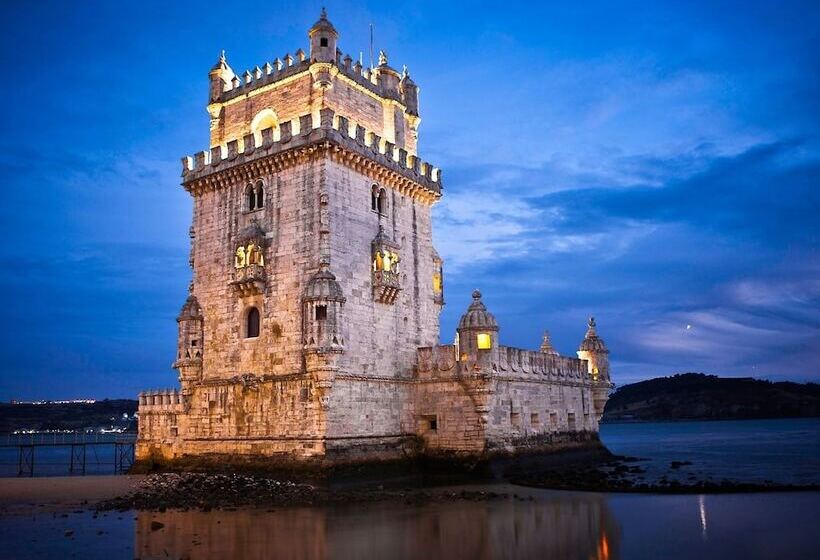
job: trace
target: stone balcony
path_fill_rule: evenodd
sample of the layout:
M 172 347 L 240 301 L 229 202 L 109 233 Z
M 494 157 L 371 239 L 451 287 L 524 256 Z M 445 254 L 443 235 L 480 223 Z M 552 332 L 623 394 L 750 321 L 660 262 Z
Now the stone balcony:
M 373 281 L 374 297 L 379 303 L 393 304 L 401 290 L 399 273 L 393 271 L 383 270 L 373 271 Z
M 265 283 L 265 273 L 264 266 L 257 264 L 250 264 L 241 268 L 234 269 L 234 279 L 230 282 L 230 286 L 242 297 L 260 294 L 264 291 Z

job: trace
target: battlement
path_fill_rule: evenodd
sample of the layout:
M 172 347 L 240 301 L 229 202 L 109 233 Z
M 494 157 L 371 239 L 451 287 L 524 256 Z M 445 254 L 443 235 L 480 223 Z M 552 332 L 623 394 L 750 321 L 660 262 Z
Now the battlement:
M 139 403 L 138 410 L 141 414 L 147 412 L 160 413 L 165 412 L 169 413 L 182 411 L 183 402 L 182 401 L 182 395 L 175 389 L 165 389 L 161 390 L 152 390 L 139 393 L 138 401 Z
M 288 121 L 281 122 L 279 127 L 262 129 L 258 138 L 250 132 L 241 138 L 182 159 L 182 169 L 183 185 L 190 191 L 195 190 L 198 181 L 208 176 L 252 162 L 279 155 L 284 155 L 309 146 L 335 147 L 357 155 L 377 164 L 403 181 L 400 190 L 409 190 L 412 194 L 420 189 L 409 186 L 408 181 L 419 187 L 434 199 L 440 197 L 442 186 L 441 170 L 387 141 L 345 116 L 335 114 L 332 109 L 325 108 L 314 114 L 307 114 Z
M 306 56 L 305 52 L 301 48 L 296 51 L 295 57 L 288 53 L 284 57 L 265 62 L 262 66 L 258 65 L 239 74 L 234 75 L 219 96 L 211 102 L 223 103 L 269 85 L 282 81 L 310 70 L 311 66 L 316 65 L 331 66 L 339 73 L 377 96 L 406 104 L 399 91 L 393 88 L 387 87 L 378 80 L 379 71 L 378 67 L 372 69 L 362 65 L 359 61 L 353 62 L 353 58 L 348 54 L 343 55 L 342 51 L 337 49 L 335 60 L 330 63 L 311 62 Z
M 480 355 L 463 355 L 457 358 L 456 345 L 437 345 L 439 346 L 418 348 L 418 377 L 446 377 L 481 374 L 495 376 L 515 377 L 521 379 L 540 379 L 544 381 L 588 384 L 593 381 L 587 372 L 587 365 L 585 360 L 500 345 L 497 352 Z

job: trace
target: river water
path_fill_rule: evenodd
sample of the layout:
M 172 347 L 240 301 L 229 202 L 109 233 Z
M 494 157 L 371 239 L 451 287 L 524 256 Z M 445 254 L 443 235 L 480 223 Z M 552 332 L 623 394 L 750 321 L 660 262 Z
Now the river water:
M 416 505 L 394 502 L 334 506 L 224 511 L 111 512 L 97 516 L 90 512 L 37 512 L 0 516 L 0 558 L 182 558 L 389 559 L 528 558 L 596 560 L 615 559 L 817 559 L 816 516 L 820 509 L 820 492 L 696 495 L 607 494 L 542 490 L 499 484 L 491 488 L 510 497 L 486 501 L 462 501 Z M 611 425 L 602 427 L 602 439 L 614 452 L 650 458 L 649 468 L 666 468 L 671 460 L 688 460 L 694 463 L 686 468 L 712 477 L 806 483 L 818 481 L 819 420 Z

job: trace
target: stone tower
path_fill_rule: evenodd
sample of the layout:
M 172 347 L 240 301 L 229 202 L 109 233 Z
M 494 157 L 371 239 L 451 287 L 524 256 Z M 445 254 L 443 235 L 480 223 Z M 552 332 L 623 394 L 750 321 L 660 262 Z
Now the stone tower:
M 498 324 L 475 290 L 472 303 L 459 322 L 456 345 L 439 345 L 439 315 L 444 303 L 443 263 L 432 244 L 431 206 L 441 198 L 441 172 L 418 157 L 419 89 L 406 70 L 395 71 L 382 50 L 376 67 L 367 69 L 337 48 L 339 35 L 324 11 L 308 32 L 309 53 L 299 50 L 243 72 L 234 72 L 223 51 L 208 75 L 209 149 L 182 159 L 182 187 L 192 196 L 191 252 L 192 284 L 178 319 L 177 371 L 181 389 L 140 394 L 137 460 L 170 461 L 192 456 L 221 465 L 233 461 L 318 461 L 330 463 L 410 457 L 420 452 L 477 454 L 594 441 L 609 384 L 605 350 L 569 359 L 550 347 L 533 352 L 500 345 Z
M 598 336 L 594 317 L 590 317 L 586 334 L 577 351 L 578 358 L 586 361 L 589 374 L 593 382 L 593 397 L 599 420 L 603 413 L 605 404 L 608 399 L 609 391 L 612 387 L 609 372 L 609 352 L 602 338 Z

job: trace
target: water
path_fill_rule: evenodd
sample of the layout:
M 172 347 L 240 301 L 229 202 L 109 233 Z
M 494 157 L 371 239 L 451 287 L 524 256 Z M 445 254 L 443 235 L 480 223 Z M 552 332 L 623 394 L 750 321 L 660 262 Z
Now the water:
M 115 442 L 134 441 L 135 434 L 26 434 L 22 435 L 0 435 L 0 477 L 18 476 L 20 452 L 19 444 L 38 444 L 34 449 L 34 476 L 64 476 L 81 473 L 80 466 L 82 450 L 75 447 L 75 473 L 70 472 L 72 451 L 71 444 L 88 443 L 85 450 L 85 475 L 115 473 L 116 459 Z
M 95 518 L 89 513 L 69 514 L 65 517 L 48 513 L 0 518 L 0 558 L 39 558 L 132 559 L 186 558 L 381 559 L 557 559 L 602 560 L 631 559 L 804 559 L 817 558 L 814 517 L 820 506 L 820 493 L 790 493 L 692 496 L 662 496 L 574 493 L 502 486 L 521 498 L 482 502 L 458 502 L 418 506 L 384 503 L 328 508 L 287 508 L 270 511 L 263 510 L 111 513 Z
M 96 516 L 90 512 L 52 513 L 37 507 L 27 513 L 0 513 L 0 559 L 75 558 L 192 558 L 378 559 L 541 558 L 600 560 L 631 559 L 807 559 L 820 557 L 816 542 L 816 514 L 820 509 L 820 492 L 686 495 L 609 494 L 556 491 L 494 484 L 493 490 L 519 496 L 481 502 L 463 501 L 415 505 L 394 502 L 333 506 L 222 511 L 114 512 Z M 675 459 L 694 462 L 681 470 L 719 479 L 807 483 L 820 483 L 820 419 L 603 425 L 602 440 L 616 453 L 650 458 L 643 466 L 662 471 Z
M 650 459 L 640 465 L 647 468 L 647 479 L 669 473 L 669 466 L 672 461 L 690 461 L 693 465 L 681 467 L 678 475 L 685 480 L 690 473 L 699 480 L 706 479 L 717 481 L 725 478 L 741 482 L 761 483 L 767 480 L 782 484 L 820 484 L 820 418 L 793 419 L 617 424 L 605 424 L 601 426 L 600 436 L 603 442 L 613 453 Z

